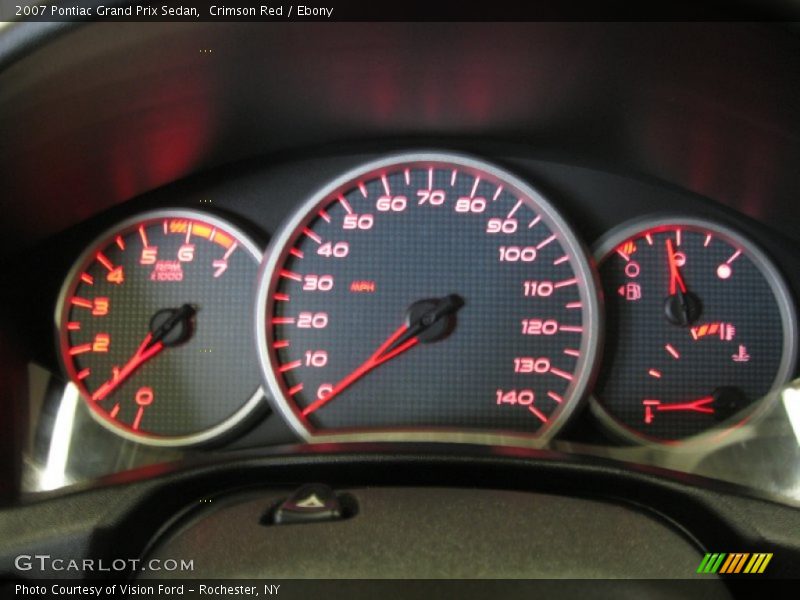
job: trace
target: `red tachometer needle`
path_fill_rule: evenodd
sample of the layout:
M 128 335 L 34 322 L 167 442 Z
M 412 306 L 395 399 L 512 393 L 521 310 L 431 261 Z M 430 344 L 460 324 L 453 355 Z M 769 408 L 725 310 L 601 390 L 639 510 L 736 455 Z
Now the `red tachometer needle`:
M 116 375 L 104 383 L 96 390 L 92 396 L 92 401 L 97 401 L 102 400 L 120 385 L 140 366 L 145 362 L 160 352 L 164 347 L 163 341 L 158 341 L 150 346 L 154 334 L 148 333 L 134 354 L 119 371 Z
M 328 395 L 316 401 L 303 409 L 302 415 L 306 416 L 315 411 L 330 401 L 342 391 L 373 369 L 411 348 L 419 342 L 418 337 L 411 337 L 390 351 L 386 351 L 410 329 L 406 324 L 399 328 L 363 363 L 338 383 Z
M 687 291 L 686 285 L 680 272 L 676 260 L 675 253 L 671 239 L 667 239 L 666 242 L 667 253 L 669 268 L 669 278 L 670 276 L 669 291 L 669 295 L 675 295 L 679 287 L 681 292 L 686 293 Z

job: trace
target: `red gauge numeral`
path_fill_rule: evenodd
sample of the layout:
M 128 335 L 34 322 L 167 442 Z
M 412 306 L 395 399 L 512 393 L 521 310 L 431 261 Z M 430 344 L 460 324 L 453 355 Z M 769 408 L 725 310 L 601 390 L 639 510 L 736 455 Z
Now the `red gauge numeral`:
M 98 297 L 93 300 L 92 313 L 93 316 L 104 316 L 108 314 L 109 310 L 109 299 L 106 297 Z
M 107 281 L 114 283 L 118 285 L 124 283 L 124 271 L 122 266 L 116 267 L 107 274 Z
M 445 202 L 446 196 L 445 192 L 442 190 L 421 190 L 417 191 L 418 205 L 423 205 L 427 202 L 433 206 L 440 206 Z
M 152 388 L 146 386 L 139 388 L 136 393 L 135 398 L 136 404 L 142 407 L 148 406 L 152 404 L 154 400 L 154 393 Z
M 535 397 L 534 391 L 530 389 L 526 389 L 518 390 L 514 389 L 506 391 L 497 388 L 496 393 L 496 404 L 500 405 L 504 404 L 528 406 L 533 404 Z
M 324 350 L 309 350 L 304 353 L 304 365 L 310 367 L 321 368 L 327 365 L 328 359 L 328 353 Z
M 151 247 L 143 247 L 139 261 L 141 265 L 151 265 L 156 263 L 157 257 L 158 247 L 153 246 Z
M 491 234 L 501 233 L 502 234 L 512 234 L 516 232 L 518 228 L 518 223 L 517 219 L 511 218 L 502 219 L 500 218 L 492 218 L 487 221 L 486 233 Z
M 297 321 L 297 328 L 309 328 L 322 329 L 328 326 L 328 314 L 324 312 L 319 312 L 315 313 L 309 312 L 302 312 L 298 314 Z
M 306 274 L 303 279 L 303 291 L 315 291 L 326 292 L 331 290 L 334 286 L 334 279 L 332 275 L 328 275 Z
M 194 258 L 195 246 L 194 244 L 185 244 L 180 247 L 177 255 L 180 262 L 192 262 Z
M 228 266 L 227 260 L 223 259 L 217 259 L 212 262 L 212 265 L 215 270 L 213 275 L 214 279 L 219 277 L 227 270 Z
M 511 246 L 499 246 L 499 262 L 532 262 L 536 259 L 537 251 L 535 247 L 529 246 L 525 247 Z
M 334 388 L 333 384 L 329 383 L 323 383 L 318 387 L 316 395 L 317 399 L 321 400 L 329 396 L 332 392 Z
M 343 241 L 334 243 L 328 242 L 321 244 L 317 250 L 317 254 L 324 257 L 343 258 L 349 254 L 349 243 Z
M 107 353 L 109 349 L 110 342 L 110 338 L 109 334 L 105 333 L 98 333 L 95 337 L 92 346 L 92 351 L 100 353 Z
M 544 374 L 550 372 L 550 359 L 545 357 L 536 358 L 532 357 L 516 357 L 514 360 L 514 373 L 527 373 Z
M 343 223 L 343 230 L 368 230 L 372 228 L 374 224 L 374 217 L 370 214 L 348 214 L 344 216 Z
M 552 319 L 542 320 L 544 319 L 523 319 L 521 322 L 523 335 L 547 335 L 545 336 L 555 335 L 559 329 L 559 325 L 557 321 Z
M 474 198 L 466 197 L 461 197 L 456 201 L 455 208 L 455 213 L 466 213 L 479 214 L 485 211 L 487 203 L 485 198 L 479 197 Z
M 552 281 L 543 281 L 529 280 L 523 282 L 524 296 L 531 297 L 549 297 L 554 292 L 554 285 Z
M 407 198 L 404 196 L 396 196 L 392 197 L 388 196 L 380 196 L 376 203 L 376 210 L 383 212 L 403 212 L 407 206 Z

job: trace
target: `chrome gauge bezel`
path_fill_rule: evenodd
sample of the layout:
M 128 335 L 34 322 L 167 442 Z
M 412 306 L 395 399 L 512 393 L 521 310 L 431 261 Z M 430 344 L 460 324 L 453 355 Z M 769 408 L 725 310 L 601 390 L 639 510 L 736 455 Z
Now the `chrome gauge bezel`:
M 355 166 L 322 187 L 299 206 L 277 231 L 266 251 L 259 278 L 256 306 L 256 341 L 259 360 L 269 399 L 275 411 L 280 414 L 300 438 L 311 443 L 376 442 L 440 442 L 522 447 L 541 447 L 547 444 L 582 403 L 599 365 L 598 355 L 602 344 L 601 302 L 599 281 L 588 251 L 554 206 L 540 192 L 517 176 L 493 164 L 469 155 L 439 151 L 419 151 L 393 154 Z M 411 166 L 423 164 L 444 163 L 487 173 L 509 184 L 540 207 L 542 220 L 554 230 L 563 233 L 562 242 L 574 258 L 571 263 L 576 275 L 585 282 L 580 291 L 584 309 L 582 314 L 584 331 L 581 341 L 581 361 L 577 366 L 565 405 L 553 415 L 553 424 L 534 435 L 519 432 L 441 428 L 335 430 L 328 433 L 308 428 L 292 401 L 287 400 L 285 391 L 277 376 L 277 366 L 268 345 L 267 316 L 274 312 L 272 296 L 277 284 L 277 269 L 287 257 L 290 239 L 303 226 L 315 218 L 320 207 L 329 202 L 339 191 L 361 178 L 369 177 L 384 169 L 400 165 Z

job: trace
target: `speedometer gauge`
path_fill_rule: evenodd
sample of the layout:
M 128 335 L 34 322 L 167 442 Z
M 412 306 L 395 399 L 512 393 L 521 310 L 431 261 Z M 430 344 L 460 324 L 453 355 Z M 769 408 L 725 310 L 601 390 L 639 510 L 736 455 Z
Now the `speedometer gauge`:
M 716 437 L 747 421 L 768 405 L 769 392 L 786 381 L 794 368 L 797 336 L 796 319 L 787 288 L 767 257 L 753 244 L 734 231 L 706 220 L 668 217 L 629 224 L 610 234 L 597 250 L 606 300 L 608 336 L 604 369 L 596 388 L 595 412 L 614 431 L 631 440 L 671 444 Z
M 308 201 L 275 237 L 261 276 L 257 312 L 261 365 L 275 404 L 299 434 L 308 440 L 419 439 L 539 445 L 553 434 L 575 408 L 589 382 L 599 339 L 598 304 L 594 277 L 582 248 L 564 221 L 542 195 L 512 175 L 484 162 L 452 154 L 409 154 L 368 164 L 339 178 Z
M 119 225 L 92 243 L 78 260 L 63 287 L 57 311 L 61 359 L 70 378 L 82 392 L 94 418 L 122 437 L 152 445 L 175 446 L 207 442 L 229 431 L 264 404 L 257 362 L 252 352 L 252 291 L 261 257 L 253 242 L 230 224 L 206 214 L 185 210 L 168 210 L 142 214 Z

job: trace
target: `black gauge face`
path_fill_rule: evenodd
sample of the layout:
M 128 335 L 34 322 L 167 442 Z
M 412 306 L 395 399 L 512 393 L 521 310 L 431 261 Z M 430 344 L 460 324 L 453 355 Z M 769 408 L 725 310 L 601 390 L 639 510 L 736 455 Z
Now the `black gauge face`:
M 787 380 L 794 362 L 795 319 L 785 286 L 763 254 L 735 233 L 706 222 L 675 219 L 626 228 L 602 245 L 598 257 L 605 296 L 608 334 L 603 369 L 596 388 L 596 405 L 603 420 L 625 436 L 664 443 L 679 442 L 706 433 L 721 433 L 745 421 L 771 389 Z
M 508 434 L 525 442 L 548 437 L 575 407 L 589 378 L 598 340 L 597 301 L 593 277 L 578 242 L 542 196 L 512 176 L 484 163 L 451 155 L 409 155 L 369 165 L 338 180 L 303 207 L 276 238 L 261 283 L 259 305 L 261 363 L 276 403 L 297 431 L 308 439 L 428 439 L 479 440 L 475 435 Z
M 62 360 L 71 380 L 80 388 L 93 415 L 119 435 L 145 443 L 159 445 L 180 445 L 206 442 L 231 429 L 263 402 L 258 365 L 251 348 L 253 326 L 253 287 L 260 261 L 255 245 L 229 224 L 200 213 L 173 210 L 143 215 L 121 225 L 92 244 L 74 268 L 64 286 L 57 315 L 59 325 Z

